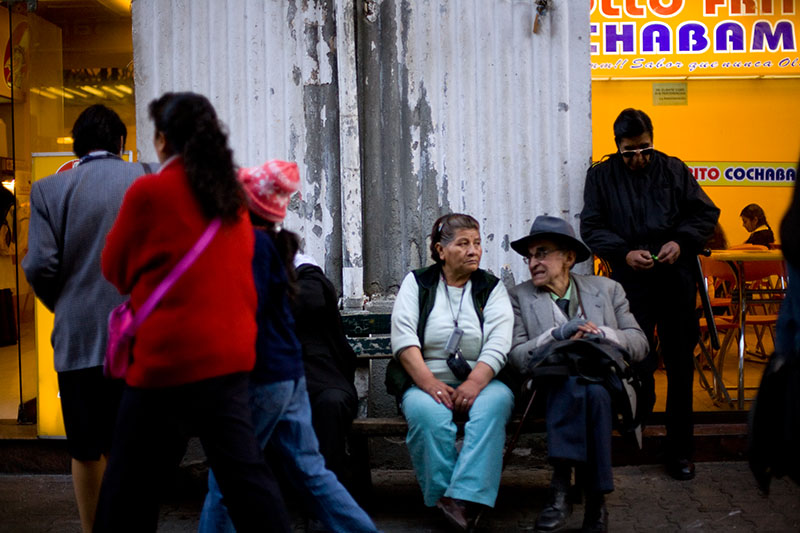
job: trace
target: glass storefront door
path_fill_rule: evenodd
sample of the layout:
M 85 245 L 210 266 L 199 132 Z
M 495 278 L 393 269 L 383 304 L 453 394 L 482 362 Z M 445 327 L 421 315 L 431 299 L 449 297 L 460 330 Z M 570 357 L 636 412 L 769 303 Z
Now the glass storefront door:
M 99 103 L 114 109 L 129 128 L 126 146 L 132 160 L 136 151 L 136 142 L 130 0 L 39 0 L 35 2 L 2 0 L 0 4 L 0 49 L 3 53 L 3 78 L 0 82 L 0 234 L 0 438 L 5 428 L 39 422 L 38 434 L 47 436 L 63 434 L 60 418 L 60 408 L 49 340 L 53 317 L 35 298 L 20 266 L 27 251 L 27 231 L 30 213 L 29 196 L 32 182 L 55 173 L 64 163 L 73 159 L 70 133 L 75 119 L 87 106 Z

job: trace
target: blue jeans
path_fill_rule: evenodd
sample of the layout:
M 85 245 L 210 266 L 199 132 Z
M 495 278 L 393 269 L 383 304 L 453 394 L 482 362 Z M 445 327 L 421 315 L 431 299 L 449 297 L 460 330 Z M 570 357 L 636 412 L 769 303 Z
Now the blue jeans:
M 290 479 L 296 480 L 304 495 L 315 511 L 318 519 L 333 532 L 377 532 L 376 528 L 370 518 L 358 505 L 332 472 L 326 469 L 311 422 L 311 411 L 306 386 L 306 381 L 304 376 L 296 381 L 292 380 L 263 384 L 250 382 L 250 404 L 257 441 L 264 449 L 268 444 L 280 454 Z M 213 472 L 209 470 L 209 491 L 204 502 L 199 528 L 199 533 L 226 532 L 235 532 Z
M 478 395 L 469 412 L 469 421 L 465 423 L 463 445 L 459 454 L 456 449 L 456 426 L 452 419 L 452 411 L 415 386 L 408 389 L 404 394 L 401 406 L 409 427 L 406 441 L 419 484 L 422 490 L 425 505 L 434 506 L 440 497 L 445 496 L 482 504 L 493 507 L 497 496 L 502 468 L 502 458 L 507 422 L 513 408 L 514 398 L 510 389 L 500 381 L 492 380 Z

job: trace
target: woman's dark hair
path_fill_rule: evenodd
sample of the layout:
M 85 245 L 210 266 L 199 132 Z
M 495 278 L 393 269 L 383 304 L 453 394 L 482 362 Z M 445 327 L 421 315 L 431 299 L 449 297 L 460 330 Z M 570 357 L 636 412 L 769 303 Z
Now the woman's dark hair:
M 149 104 L 150 118 L 154 121 L 156 132 L 165 135 L 167 153 L 181 155 L 189 183 L 204 215 L 209 218 L 219 217 L 228 221 L 237 219 L 245 201 L 243 192 L 237 180 L 232 151 L 228 146 L 227 135 L 211 103 L 202 95 L 187 92 L 183 93 L 166 93 Z
M 744 207 L 740 213 L 740 217 L 745 217 L 749 219 L 756 219 L 756 227 L 763 225 L 766 225 L 770 230 L 771 228 L 766 219 L 765 213 L 761 207 L 757 204 L 752 203 Z
M 296 295 L 296 282 L 297 278 L 294 266 L 294 259 L 300 247 L 300 237 L 295 233 L 281 228 L 275 222 L 269 221 L 259 216 L 252 211 L 249 211 L 250 220 L 255 228 L 265 232 L 272 238 L 284 267 L 289 282 L 288 289 L 288 294 L 291 299 Z
M 478 221 L 470 215 L 457 213 L 440 216 L 434 223 L 430 236 L 430 249 L 432 258 L 438 265 L 443 263 L 436 249 L 436 243 L 446 246 L 454 239 L 458 230 L 465 229 L 474 229 L 479 231 L 480 227 Z
M 80 113 L 72 128 L 73 150 L 76 156 L 80 158 L 94 150 L 105 150 L 114 154 L 121 154 L 127 138 L 127 128 L 115 111 L 103 105 L 97 104 L 89 107 Z
M 622 111 L 616 119 L 613 125 L 615 143 L 618 145 L 623 138 L 632 138 L 637 137 L 647 132 L 652 138 L 653 134 L 653 128 L 652 123 L 648 115 L 643 111 L 631 108 L 627 108 Z

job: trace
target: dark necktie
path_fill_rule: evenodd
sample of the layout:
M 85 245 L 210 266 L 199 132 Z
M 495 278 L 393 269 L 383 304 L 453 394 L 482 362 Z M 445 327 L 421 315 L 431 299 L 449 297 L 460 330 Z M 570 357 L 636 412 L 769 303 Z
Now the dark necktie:
M 556 304 L 567 317 L 569 317 L 569 299 L 563 298 L 559 298 L 556 300 Z

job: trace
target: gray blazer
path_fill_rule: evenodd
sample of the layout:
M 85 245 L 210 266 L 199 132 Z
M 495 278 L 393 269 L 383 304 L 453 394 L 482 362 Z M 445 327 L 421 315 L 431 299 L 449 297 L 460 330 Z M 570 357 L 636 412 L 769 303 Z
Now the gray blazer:
M 628 351 L 634 361 L 642 361 L 648 352 L 648 341 L 629 309 L 629 304 L 624 290 L 620 284 L 606 277 L 571 274 L 571 278 L 577 287 L 587 319 L 602 329 L 609 328 L 608 337 L 616 341 Z M 519 371 L 525 368 L 532 349 L 552 340 L 548 332 L 557 325 L 557 316 L 554 311 L 559 312 L 548 291 L 536 288 L 529 280 L 512 288 L 509 293 L 515 319 L 511 349 L 509 359 L 514 368 Z
M 33 183 L 30 196 L 31 210 L 27 254 L 21 263 L 27 279 L 37 296 L 56 316 L 51 340 L 54 351 L 55 371 L 60 372 L 102 366 L 107 338 L 108 313 L 125 299 L 101 275 L 100 260 L 106 236 L 117 216 L 124 194 L 134 179 L 145 173 L 143 164 L 128 163 L 116 158 L 91 160 L 73 169 L 44 178 Z M 159 165 L 151 165 L 151 171 L 156 171 Z

